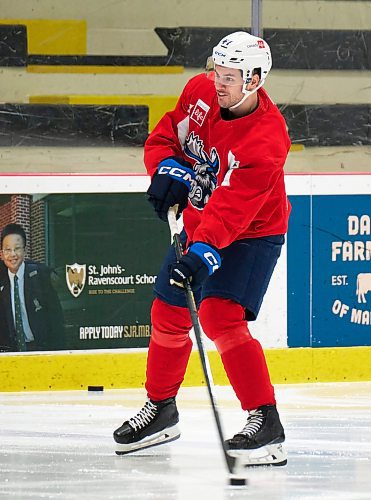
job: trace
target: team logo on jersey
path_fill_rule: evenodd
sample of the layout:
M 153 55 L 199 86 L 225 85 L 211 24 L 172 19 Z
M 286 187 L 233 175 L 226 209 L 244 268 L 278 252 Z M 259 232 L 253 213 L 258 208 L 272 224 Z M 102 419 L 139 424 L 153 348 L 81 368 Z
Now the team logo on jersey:
M 80 295 L 83 290 L 85 285 L 86 275 L 86 264 L 82 265 L 75 263 L 71 265 L 66 265 L 66 282 L 69 290 L 72 295 L 76 298 Z
M 217 175 L 220 169 L 220 161 L 219 156 L 215 147 L 212 148 L 209 156 L 205 151 L 203 141 L 193 132 L 187 137 L 185 144 L 184 152 L 188 157 L 196 162 L 192 167 L 196 175 L 191 184 L 191 190 L 189 196 L 191 204 L 197 209 L 202 210 L 205 206 L 217 185 Z
M 265 45 L 263 40 L 258 40 L 258 47 L 261 48 L 265 48 Z
M 210 108 L 209 106 L 200 99 L 198 99 L 197 103 L 196 103 L 190 116 L 190 118 L 200 126 L 202 125 L 208 112 Z

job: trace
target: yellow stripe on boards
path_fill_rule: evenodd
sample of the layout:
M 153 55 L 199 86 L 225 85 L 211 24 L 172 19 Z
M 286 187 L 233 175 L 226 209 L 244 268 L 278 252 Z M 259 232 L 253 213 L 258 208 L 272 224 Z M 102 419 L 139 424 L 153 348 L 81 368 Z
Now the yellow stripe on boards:
M 27 26 L 27 34 L 28 54 L 57 55 L 86 55 L 87 47 L 87 23 L 83 20 L 59 20 L 37 19 L 1 19 L 0 24 L 18 24 Z
M 143 350 L 128 351 L 124 352 L 106 352 L 102 353 L 84 352 L 41 354 L 0 354 L 0 392 L 56 390 L 86 390 L 89 385 L 103 385 L 106 389 L 115 388 L 140 388 L 144 386 L 147 351 Z M 359 381 L 371 381 L 371 347 L 365 347 L 269 349 L 265 350 L 272 381 L 277 384 L 288 383 Z M 197 351 L 192 351 L 183 386 L 198 386 L 205 385 L 202 369 Z M 215 385 L 227 385 L 228 383 L 219 355 L 216 351 L 208 351 L 209 358 Z
M 68 95 L 43 95 L 41 96 L 29 96 L 29 103 L 32 104 L 70 104 L 70 99 Z
M 292 152 L 296 152 L 303 151 L 305 148 L 306 147 L 302 144 L 292 144 L 290 148 L 291 153 Z

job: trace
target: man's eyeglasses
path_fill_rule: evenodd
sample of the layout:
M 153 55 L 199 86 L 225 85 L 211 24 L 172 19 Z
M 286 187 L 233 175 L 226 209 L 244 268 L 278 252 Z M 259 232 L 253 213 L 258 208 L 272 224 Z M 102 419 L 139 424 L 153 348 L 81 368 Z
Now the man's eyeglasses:
M 14 247 L 16 248 L 12 249 L 7 248 L 2 250 L 2 253 L 7 256 L 11 255 L 13 252 L 18 255 L 20 255 L 23 251 L 25 247 Z

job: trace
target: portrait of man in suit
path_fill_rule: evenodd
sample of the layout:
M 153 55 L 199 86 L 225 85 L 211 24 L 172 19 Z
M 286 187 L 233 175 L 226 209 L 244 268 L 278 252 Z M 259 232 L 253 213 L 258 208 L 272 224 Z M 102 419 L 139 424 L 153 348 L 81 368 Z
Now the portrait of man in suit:
M 64 349 L 64 324 L 63 313 L 59 299 L 52 283 L 52 270 L 44 264 L 25 259 L 26 251 L 26 233 L 20 224 L 11 223 L 4 227 L 1 234 L 0 291 L 0 351 L 28 351 Z

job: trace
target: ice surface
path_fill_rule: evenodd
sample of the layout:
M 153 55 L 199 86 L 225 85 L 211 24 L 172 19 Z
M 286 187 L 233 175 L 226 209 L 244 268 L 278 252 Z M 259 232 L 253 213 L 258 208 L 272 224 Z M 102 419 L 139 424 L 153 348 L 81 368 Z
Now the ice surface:
M 115 456 L 112 431 L 141 407 L 145 398 L 144 390 L 108 390 L 101 393 L 82 391 L 18 393 L 0 393 L 0 498 L 13 499 L 84 499 L 193 500 L 204 499 L 307 500 L 371 500 L 371 382 L 356 383 L 285 385 L 277 386 L 276 391 L 281 417 L 286 430 L 286 446 L 289 455 L 287 467 L 247 469 L 248 486 L 238 490 L 228 487 L 228 477 L 205 388 L 183 388 L 178 397 L 182 435 L 178 441 L 130 455 Z M 243 428 L 245 418 L 229 387 L 217 387 L 215 391 L 226 438 Z

